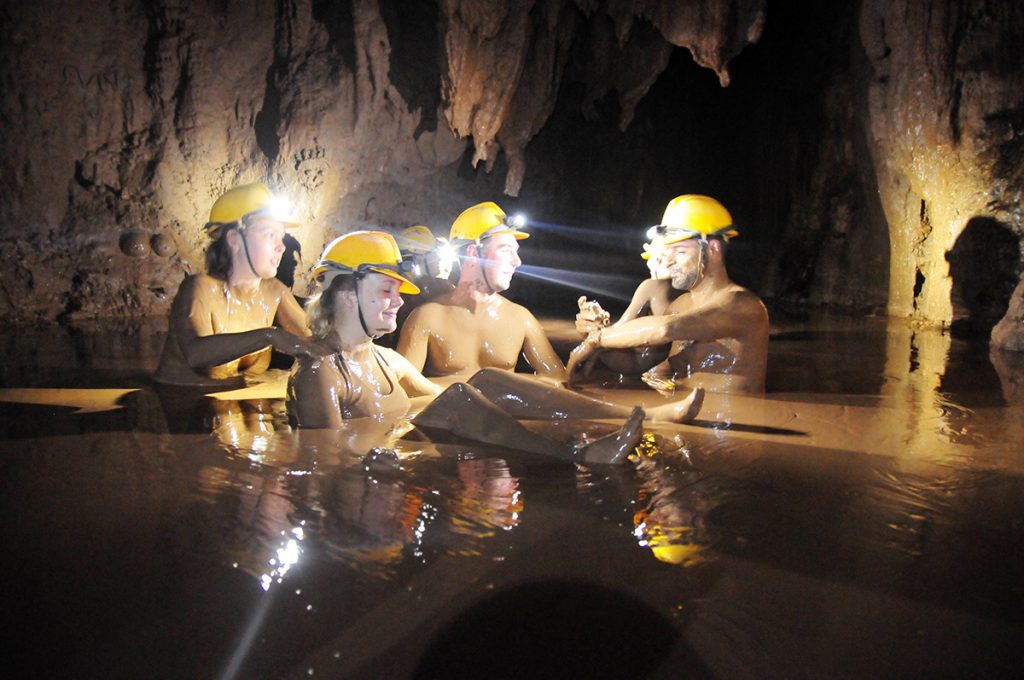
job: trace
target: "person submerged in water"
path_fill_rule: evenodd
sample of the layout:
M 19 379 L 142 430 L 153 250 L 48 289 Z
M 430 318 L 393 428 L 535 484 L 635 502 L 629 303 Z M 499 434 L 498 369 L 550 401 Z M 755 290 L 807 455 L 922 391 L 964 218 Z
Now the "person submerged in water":
M 206 252 L 206 274 L 189 275 L 181 285 L 172 305 L 167 338 L 155 378 L 159 384 L 201 386 L 220 385 L 230 380 L 235 384 L 243 377 L 262 373 L 269 367 L 272 349 L 292 356 L 322 354 L 324 350 L 308 339 L 304 313 L 289 289 L 275 277 L 284 248 L 285 227 L 297 225 L 290 212 L 263 183 L 255 183 L 231 188 L 214 203 L 205 229 L 213 240 Z
M 651 276 L 641 282 L 635 291 L 627 308 L 615 323 L 611 323 L 610 316 L 597 301 L 588 301 L 585 296 L 578 298 L 579 311 L 575 320 L 575 327 L 578 333 L 584 337 L 597 330 L 610 326 L 618 326 L 642 316 L 658 316 L 666 313 L 671 303 L 684 292 L 672 287 L 671 281 L 670 262 L 660 236 L 656 235 L 644 246 L 641 256 L 647 264 Z M 609 349 L 600 351 L 597 356 L 600 363 L 614 372 L 623 375 L 641 375 L 648 371 L 654 371 L 669 355 L 669 346 L 654 346 L 628 349 Z
M 428 380 L 401 354 L 373 343 L 376 338 L 394 331 L 403 293 L 418 294 L 418 288 L 405 276 L 402 259 L 394 238 L 384 232 L 356 231 L 344 235 L 328 244 L 314 273 L 321 290 L 307 305 L 312 336 L 334 351 L 325 357 L 297 356 L 288 385 L 288 408 L 301 428 L 340 428 L 347 419 L 366 418 L 397 422 L 411 408 L 410 392 L 431 400 L 411 422 L 422 430 L 441 430 L 465 438 L 558 457 L 578 457 L 589 462 L 617 462 L 631 453 L 640 437 L 644 410 L 603 402 L 500 370 L 481 370 L 467 382 L 456 383 L 445 389 Z M 516 418 L 569 419 L 627 417 L 621 431 L 576 450 L 527 430 Z M 686 399 L 650 409 L 646 415 L 652 419 L 682 423 L 695 417 L 700 408 L 703 392 L 697 390 Z
M 669 202 L 661 224 L 653 228 L 665 249 L 673 288 L 685 293 L 675 298 L 662 315 L 638 318 L 616 325 L 593 329 L 582 343 L 572 351 L 568 365 L 570 381 L 588 373 L 600 350 L 668 346 L 673 346 L 668 360 L 674 374 L 670 387 L 699 387 L 720 392 L 763 393 L 765 388 L 769 323 L 767 311 L 757 295 L 730 280 L 725 265 L 726 240 L 738 234 L 728 211 L 716 199 L 698 195 L 682 195 Z
M 565 368 L 538 321 L 530 311 L 502 296 L 522 262 L 518 255 L 518 241 L 529 237 L 515 218 L 510 218 L 496 203 L 486 202 L 467 208 L 454 222 L 450 231 L 450 243 L 459 252 L 460 264 L 459 278 L 454 290 L 420 306 L 410 314 L 402 329 L 397 349 L 426 375 L 433 377 L 450 376 L 466 378 L 483 368 L 497 368 L 513 372 L 522 353 L 537 374 L 559 380 L 565 379 Z

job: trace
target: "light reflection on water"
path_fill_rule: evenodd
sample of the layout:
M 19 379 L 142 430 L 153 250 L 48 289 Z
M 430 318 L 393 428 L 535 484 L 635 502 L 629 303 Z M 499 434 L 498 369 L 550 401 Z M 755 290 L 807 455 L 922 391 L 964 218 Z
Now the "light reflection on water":
M 21 654 L 39 668 L 75 666 L 79 676 L 210 676 L 230 665 L 237 677 L 301 674 L 314 667 L 317 677 L 405 677 L 447 624 L 487 597 L 527 582 L 591 583 L 634 599 L 674 622 L 677 639 L 666 666 L 696 656 L 708 674 L 729 677 L 857 676 L 1002 675 L 1016 663 L 1024 636 L 1024 456 L 1019 364 L 920 330 L 878 323 L 821 321 L 774 332 L 767 400 L 710 398 L 698 424 L 652 428 L 644 454 L 620 469 L 578 466 L 469 443 L 430 443 L 411 433 L 372 466 L 350 453 L 356 434 L 325 440 L 288 428 L 280 400 L 204 401 L 204 415 L 183 432 L 170 433 L 160 401 L 140 376 L 153 356 L 140 350 L 137 364 L 91 362 L 87 355 L 32 349 L 34 355 L 86 363 L 67 367 L 76 387 L 141 388 L 120 397 L 120 410 L 79 413 L 45 400 L 16 399 L 1 405 L 4 545 L 19 546 L 9 582 L 19 584 L 7 614 L 22 632 Z M 4 388 L 66 388 L 52 366 L 33 378 L 31 362 L 4 365 Z M 569 423 L 530 425 L 565 435 Z M 536 613 L 509 612 L 528 629 Z M 627 401 L 641 394 L 622 390 L 612 395 Z M 863 649 L 889 650 L 865 660 Z M 141 337 L 135 347 L 159 346 Z

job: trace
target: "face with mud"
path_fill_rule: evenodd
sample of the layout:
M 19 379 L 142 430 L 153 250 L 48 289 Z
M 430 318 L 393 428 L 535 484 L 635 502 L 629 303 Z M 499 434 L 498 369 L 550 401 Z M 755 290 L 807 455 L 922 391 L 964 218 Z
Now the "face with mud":
M 518 255 L 519 247 L 517 240 L 510 233 L 499 233 L 485 239 L 481 245 L 477 246 L 479 254 L 481 268 L 487 282 L 494 292 L 503 292 L 510 287 L 512 278 L 522 262 Z
M 398 310 L 405 303 L 399 293 L 400 282 L 388 276 L 374 272 L 370 272 L 357 283 L 358 296 L 358 303 L 368 330 L 375 335 L 382 335 L 394 332 L 397 327 L 397 318 Z M 343 291 L 340 295 L 346 295 Z
M 697 239 L 688 239 L 666 247 L 664 258 L 668 266 L 668 271 L 672 281 L 673 288 L 683 291 L 688 291 L 697 285 L 703 277 L 707 263 L 707 246 Z
M 256 217 L 247 224 L 244 234 L 239 233 L 238 245 L 236 249 L 240 254 L 244 267 L 248 268 L 249 264 L 245 259 L 245 251 L 248 250 L 248 258 L 256 275 L 264 279 L 269 279 L 275 276 L 283 254 L 285 250 L 284 241 L 285 227 L 284 223 L 268 217 Z

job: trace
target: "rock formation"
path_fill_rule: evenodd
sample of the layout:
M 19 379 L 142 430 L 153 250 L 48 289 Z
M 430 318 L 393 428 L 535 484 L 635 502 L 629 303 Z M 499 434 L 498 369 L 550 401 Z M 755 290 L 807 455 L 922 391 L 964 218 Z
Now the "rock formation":
M 746 226 L 735 250 L 752 285 L 781 303 L 881 310 L 935 324 L 955 322 L 964 289 L 952 281 L 949 255 L 972 220 L 989 220 L 1020 243 L 1024 173 L 1024 67 L 1017 48 L 1024 35 L 1024 7 L 999 0 L 869 0 L 835 9 L 817 3 L 762 0 L 396 0 L 205 2 L 86 0 L 72 5 L 45 0 L 5 4 L 0 11 L 0 77 L 7 95 L 0 103 L 6 134 L 0 164 L 0 312 L 14 320 L 163 315 L 182 276 L 201 267 L 205 214 L 216 195 L 235 183 L 263 179 L 291 198 L 308 223 L 298 236 L 306 260 L 297 271 L 299 291 L 314 253 L 337 231 L 367 225 L 388 228 L 423 222 L 442 229 L 466 204 L 507 194 L 549 211 L 579 216 L 575 224 L 634 226 L 656 218 L 667 197 L 694 189 L 722 196 Z M 701 68 L 724 96 L 697 87 Z M 980 260 L 1006 240 L 1002 236 L 977 250 Z M 675 91 L 657 90 L 671 70 Z M 635 247 L 624 232 L 613 247 Z

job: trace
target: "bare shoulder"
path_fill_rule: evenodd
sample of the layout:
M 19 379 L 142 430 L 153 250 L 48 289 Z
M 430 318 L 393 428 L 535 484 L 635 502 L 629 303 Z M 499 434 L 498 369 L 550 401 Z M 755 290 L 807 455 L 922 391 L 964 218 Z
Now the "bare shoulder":
M 650 278 L 646 278 L 638 286 L 633 296 L 640 296 L 646 299 L 652 297 L 661 290 L 663 282 Z
M 389 364 L 392 368 L 399 369 L 403 369 L 407 366 L 412 366 L 404 356 L 393 349 L 375 344 L 375 348 L 383 358 L 385 362 Z
M 325 357 L 314 357 L 302 356 L 296 357 L 289 378 L 289 385 L 300 392 L 311 387 L 334 381 L 338 373 L 337 367 L 331 356 Z
M 500 301 L 500 309 L 502 314 L 509 318 L 525 324 L 534 324 L 539 325 L 539 322 L 531 311 L 525 307 L 517 303 L 512 302 L 501 296 Z
M 759 296 L 750 290 L 736 284 L 732 284 L 723 292 L 722 305 L 742 313 L 752 320 L 763 320 L 766 324 L 768 320 L 766 308 Z
M 413 327 L 417 327 L 433 325 L 442 320 L 449 314 L 446 305 L 437 301 L 427 302 L 415 308 L 409 315 L 404 324 Z

